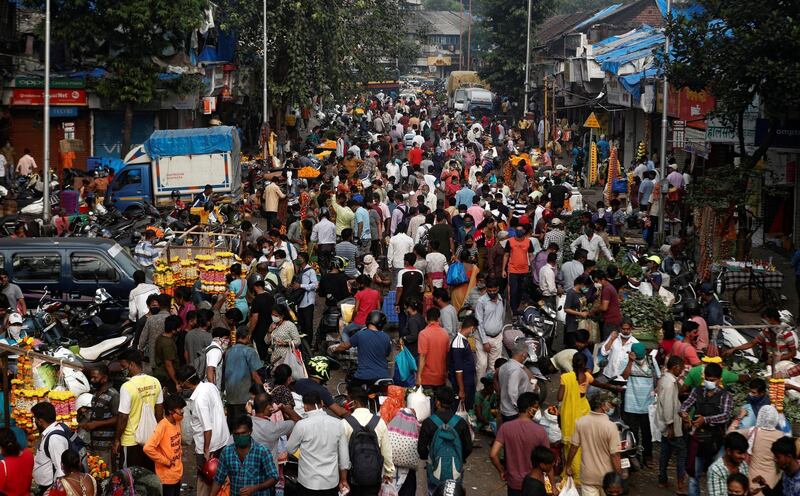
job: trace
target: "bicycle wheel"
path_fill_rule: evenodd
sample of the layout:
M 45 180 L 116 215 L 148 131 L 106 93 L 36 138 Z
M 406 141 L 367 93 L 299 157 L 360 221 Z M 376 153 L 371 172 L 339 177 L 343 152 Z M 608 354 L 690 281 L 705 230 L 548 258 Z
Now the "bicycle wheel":
M 758 312 L 764 308 L 764 299 L 763 290 L 750 282 L 736 289 L 734 293 L 733 302 L 737 309 L 746 313 L 754 313 Z

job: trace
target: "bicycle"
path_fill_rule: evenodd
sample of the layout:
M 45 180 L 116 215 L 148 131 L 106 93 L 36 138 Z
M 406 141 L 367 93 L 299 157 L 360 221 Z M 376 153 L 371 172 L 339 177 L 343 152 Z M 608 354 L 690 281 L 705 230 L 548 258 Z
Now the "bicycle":
M 748 281 L 736 289 L 733 296 L 733 302 L 737 309 L 746 313 L 757 313 L 769 306 L 778 308 L 783 298 L 777 289 L 767 287 L 765 281 L 763 273 L 759 273 L 750 269 L 750 273 Z

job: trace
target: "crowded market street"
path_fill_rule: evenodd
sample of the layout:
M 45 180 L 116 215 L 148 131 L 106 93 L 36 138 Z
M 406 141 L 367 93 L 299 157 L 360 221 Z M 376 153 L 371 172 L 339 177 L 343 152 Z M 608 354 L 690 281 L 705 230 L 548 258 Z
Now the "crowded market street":
M 626 0 L 616 4 L 592 0 L 490 0 L 375 0 L 339 3 L 215 0 L 35 1 L 0 0 L 0 334 L 0 496 L 478 496 L 800 496 L 800 358 L 796 317 L 800 311 L 800 78 L 800 1 Z

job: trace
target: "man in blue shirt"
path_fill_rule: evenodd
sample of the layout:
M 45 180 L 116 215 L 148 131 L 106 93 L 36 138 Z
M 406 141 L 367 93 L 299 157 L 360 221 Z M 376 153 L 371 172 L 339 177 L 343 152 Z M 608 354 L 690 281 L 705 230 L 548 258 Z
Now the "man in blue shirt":
M 468 339 L 478 325 L 477 319 L 471 315 L 464 318 L 460 331 L 451 342 L 449 351 L 448 368 L 450 382 L 456 388 L 459 399 L 463 401 L 467 410 L 471 410 L 474 405 L 476 386 L 476 365 L 475 356 L 471 349 Z
M 655 177 L 655 171 L 646 171 L 643 175 L 643 179 L 639 187 L 638 194 L 639 207 L 642 212 L 648 212 L 651 199 L 655 184 L 653 180 Z
M 598 161 L 602 161 L 608 158 L 610 154 L 610 143 L 606 140 L 605 135 L 600 135 L 600 139 L 598 140 L 596 144 L 598 152 Z
M 461 188 L 455 195 L 456 202 L 456 206 L 464 205 L 468 208 L 472 206 L 475 193 L 469 186 L 466 180 L 461 180 Z
M 700 297 L 704 304 L 702 315 L 709 327 L 713 326 L 724 325 L 724 314 L 722 306 L 715 296 L 712 285 L 709 283 L 704 283 L 700 286 L 699 291 Z
M 373 385 L 377 380 L 389 378 L 388 358 L 391 353 L 391 341 L 389 337 L 383 330 L 387 322 L 387 317 L 382 311 L 374 310 L 368 314 L 366 321 L 367 327 L 350 337 L 350 342 L 342 343 L 330 349 L 330 353 L 340 353 L 353 347 L 357 347 L 357 369 L 350 385 Z
M 584 329 L 578 329 L 574 336 L 575 344 L 575 348 L 580 353 L 584 355 L 586 359 L 586 367 L 589 372 L 594 373 L 594 357 L 590 348 L 590 334 L 588 330 Z
M 253 496 L 269 496 L 273 494 L 272 488 L 277 484 L 278 473 L 273 458 L 268 449 L 252 440 L 252 419 L 247 415 L 242 415 L 233 422 L 232 438 L 234 443 L 223 448 L 219 458 L 219 463 L 211 490 L 211 495 L 216 496 L 227 478 L 230 482 L 230 494 L 246 494 Z
M 363 198 L 361 195 L 355 195 L 350 202 L 350 207 L 354 212 L 354 222 L 353 226 L 355 243 L 358 248 L 358 254 L 362 256 L 368 254 L 371 244 L 371 232 L 369 216 L 369 212 L 362 206 Z

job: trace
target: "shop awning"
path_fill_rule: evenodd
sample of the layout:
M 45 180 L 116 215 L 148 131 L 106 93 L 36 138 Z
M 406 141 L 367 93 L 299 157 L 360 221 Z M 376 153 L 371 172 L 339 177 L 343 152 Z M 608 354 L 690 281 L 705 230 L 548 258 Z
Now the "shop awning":
M 635 98 L 641 98 L 641 81 L 658 77 L 660 74 L 660 70 L 656 68 L 650 68 L 643 71 L 619 77 L 618 80 L 628 93 L 629 93 Z

